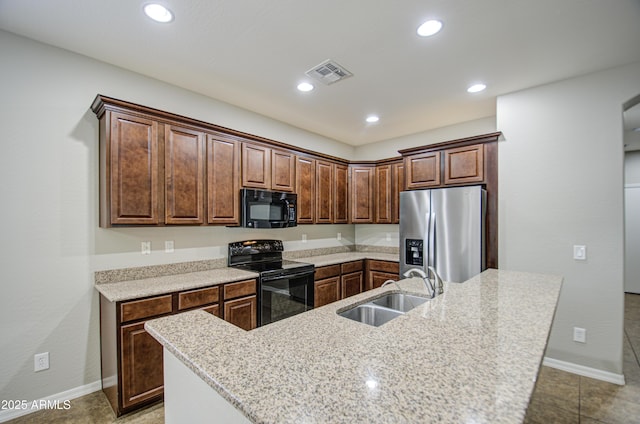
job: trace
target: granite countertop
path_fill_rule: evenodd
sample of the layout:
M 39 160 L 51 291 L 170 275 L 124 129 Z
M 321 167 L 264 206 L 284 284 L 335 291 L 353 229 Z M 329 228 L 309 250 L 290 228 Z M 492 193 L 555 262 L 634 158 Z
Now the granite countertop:
M 122 301 L 164 294 L 183 290 L 187 290 L 247 279 L 258 278 L 260 274 L 233 268 L 225 267 L 205 271 L 191 272 L 181 274 L 155 277 L 109 283 L 94 284 L 94 287 L 107 299 L 112 302 L 117 301 Z
M 306 257 L 301 257 L 293 259 L 297 261 L 311 263 L 317 267 L 325 266 L 334 264 L 366 259 L 399 262 L 399 254 L 361 251 L 356 251 L 354 252 L 348 252 Z
M 178 291 L 194 289 L 246 279 L 259 277 L 258 273 L 227 267 L 223 267 L 195 272 L 188 272 L 188 264 L 182 272 L 171 275 L 158 276 L 111 282 L 96 283 L 95 288 L 107 299 L 112 302 L 117 301 L 123 301 L 164 294 Z M 316 267 L 321 266 L 364 259 L 373 259 L 391 261 L 398 261 L 398 254 L 394 254 L 374 252 L 345 252 L 341 253 L 301 257 L 292 257 L 292 260 L 314 264 Z
M 197 375 L 254 423 L 415 423 L 419 422 L 482 423 L 521 423 L 524 417 L 544 353 L 562 282 L 561 277 L 499 270 L 488 270 L 462 284 L 446 283 L 444 294 L 379 327 L 373 327 L 338 316 L 336 312 L 396 288 L 392 285 L 370 291 L 246 332 L 202 311 L 192 311 L 146 322 L 145 329 Z M 399 281 L 400 286 L 408 292 L 425 293 L 422 280 L 414 278 Z

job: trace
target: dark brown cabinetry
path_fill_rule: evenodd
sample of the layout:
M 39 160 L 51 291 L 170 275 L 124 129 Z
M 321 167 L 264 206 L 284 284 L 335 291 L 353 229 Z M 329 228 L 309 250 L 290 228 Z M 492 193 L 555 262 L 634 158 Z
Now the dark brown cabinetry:
M 334 164 L 320 160 L 316 160 L 316 203 L 315 223 L 333 223 L 333 198 Z
M 392 223 L 393 194 L 392 177 L 392 167 L 389 163 L 385 165 L 378 165 L 375 169 L 375 223 Z
M 340 266 L 339 264 L 333 265 L 315 268 L 314 287 L 314 308 L 316 308 L 339 300 L 341 295 L 340 286 L 340 277 L 341 271 Z
M 334 164 L 333 201 L 333 205 L 334 209 L 333 214 L 333 223 L 340 224 L 345 224 L 349 222 L 349 170 L 348 166 L 340 164 Z
M 101 355 L 102 379 L 103 390 L 116 414 L 121 415 L 162 399 L 163 393 L 163 349 L 161 344 L 144 330 L 145 321 L 163 316 L 194 309 L 202 309 L 247 330 L 255 328 L 257 319 L 256 279 L 237 282 L 156 296 L 147 298 L 112 303 L 102 296 L 100 297 Z
M 173 125 L 165 125 L 165 149 L 165 223 L 170 224 L 204 224 L 204 188 L 205 138 L 202 132 Z
M 441 181 L 440 162 L 440 151 L 431 152 L 416 154 L 405 158 L 405 168 L 407 189 L 412 189 L 431 188 L 440 185 Z
M 391 171 L 392 175 L 391 182 L 391 222 L 395 224 L 399 223 L 400 211 L 399 213 L 400 197 L 400 192 L 405 190 L 405 167 L 403 161 L 391 164 Z
M 484 182 L 484 144 L 474 145 L 444 150 L 444 184 L 462 184 Z
M 117 113 L 108 111 L 100 121 L 100 173 L 100 193 L 101 199 L 100 220 L 101 226 L 119 225 L 154 225 L 160 222 L 161 209 L 159 198 L 161 178 L 159 165 L 160 147 L 157 121 L 132 114 Z
M 341 264 L 341 299 L 342 299 L 361 293 L 363 290 L 364 284 L 364 275 L 363 271 L 364 267 L 364 261 L 361 260 Z
M 296 157 L 296 180 L 297 206 L 297 220 L 298 224 L 314 224 L 316 195 L 316 184 L 315 177 L 316 167 L 315 160 L 303 157 Z
M 295 155 L 289 152 L 276 150 L 260 145 L 249 143 L 242 143 L 242 185 L 246 187 L 280 191 L 292 192 L 294 190 L 295 160 Z
M 351 169 L 351 223 L 374 223 L 374 206 L 375 202 L 374 195 L 374 190 L 375 166 L 352 166 Z
M 371 290 L 380 287 L 385 281 L 390 280 L 398 281 L 399 277 L 399 263 L 397 262 L 374 260 L 366 260 L 366 290 Z
M 240 160 L 240 142 L 217 135 L 207 135 L 207 223 L 212 224 L 219 224 L 228 225 L 239 224 L 239 182 Z
M 257 300 L 256 291 L 257 287 L 256 280 L 248 280 L 224 285 L 224 319 L 229 322 L 237 326 L 246 330 L 250 330 L 257 327 Z

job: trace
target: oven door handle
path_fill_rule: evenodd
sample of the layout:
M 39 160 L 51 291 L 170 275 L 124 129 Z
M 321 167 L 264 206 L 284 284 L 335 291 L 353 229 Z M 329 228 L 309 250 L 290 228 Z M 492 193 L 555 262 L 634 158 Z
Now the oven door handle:
M 311 272 L 304 272 L 292 274 L 287 274 L 274 277 L 266 277 L 261 278 L 261 281 L 266 282 L 283 279 L 288 279 L 304 277 L 309 277 L 314 275 L 314 271 L 309 271 Z

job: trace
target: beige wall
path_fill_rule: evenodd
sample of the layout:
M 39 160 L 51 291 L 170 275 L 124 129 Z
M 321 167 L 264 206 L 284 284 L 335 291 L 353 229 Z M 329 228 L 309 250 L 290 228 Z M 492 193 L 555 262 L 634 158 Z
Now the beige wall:
M 100 229 L 97 222 L 98 188 L 98 121 L 88 107 L 98 93 L 210 122 L 341 157 L 352 157 L 352 147 L 158 81 L 93 60 L 0 31 L 0 55 L 3 59 L 0 68 L 0 120 L 2 153 L 0 157 L 2 242 L 0 250 L 0 279 L 2 287 L 0 298 L 0 399 L 36 399 L 94 383 L 100 379 L 99 330 L 99 306 L 93 284 L 93 274 L 95 270 L 225 257 L 227 242 L 256 237 L 282 238 L 288 249 L 302 249 L 354 243 L 356 231 L 352 225 L 303 226 L 286 230 L 264 231 L 219 227 Z M 33 373 L 33 355 L 40 352 L 50 352 L 50 370 Z M 152 254 L 144 257 L 139 253 L 142 240 L 152 241 Z M 164 240 L 174 240 L 176 252 L 168 255 L 163 252 Z M 308 243 L 301 243 L 301 234 L 307 234 Z M 342 233 L 342 241 L 335 240 L 337 232 Z
M 497 128 L 504 133 L 505 141 L 499 144 L 499 267 L 507 269 L 562 274 L 565 279 L 547 351 L 548 357 L 618 374 L 622 373 L 623 315 L 623 143 L 622 120 L 623 104 L 640 92 L 640 63 L 550 84 L 498 97 L 497 106 Z M 572 245 L 587 245 L 587 261 L 577 261 L 572 258 Z M 585 328 L 587 332 L 587 344 L 572 341 L 573 326 Z

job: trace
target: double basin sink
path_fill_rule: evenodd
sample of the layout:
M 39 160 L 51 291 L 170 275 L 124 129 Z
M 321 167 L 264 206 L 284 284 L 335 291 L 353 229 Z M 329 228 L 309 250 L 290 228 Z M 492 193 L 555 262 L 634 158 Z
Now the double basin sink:
M 405 293 L 399 293 L 390 293 L 374 299 L 366 303 L 355 306 L 338 313 L 341 316 L 359 322 L 374 326 L 380 326 L 422 304 L 428 301 L 429 299 L 422 297 Z

